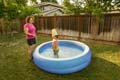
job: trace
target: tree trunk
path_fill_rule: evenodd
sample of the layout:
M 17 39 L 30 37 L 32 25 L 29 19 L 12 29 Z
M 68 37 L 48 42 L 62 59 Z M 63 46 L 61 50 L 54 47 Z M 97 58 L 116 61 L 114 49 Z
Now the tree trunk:
M 7 7 L 7 0 L 3 0 L 4 6 Z

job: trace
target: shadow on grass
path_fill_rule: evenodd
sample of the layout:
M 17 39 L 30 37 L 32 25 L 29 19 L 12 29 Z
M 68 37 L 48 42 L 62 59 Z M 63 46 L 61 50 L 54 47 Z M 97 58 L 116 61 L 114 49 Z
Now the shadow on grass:
M 75 73 L 62 75 L 56 74 L 52 74 L 44 71 L 40 69 L 40 74 L 44 75 L 43 77 L 42 75 L 42 80 L 119 80 L 120 78 L 120 67 L 114 64 L 103 59 L 97 57 L 93 57 L 91 64 L 86 68 L 80 71 Z
M 108 51 L 113 53 L 118 52 L 120 52 L 120 45 L 109 45 L 101 44 L 89 43 L 88 45 L 91 49 L 93 53 L 94 54 L 98 53 L 102 53 L 106 51 Z

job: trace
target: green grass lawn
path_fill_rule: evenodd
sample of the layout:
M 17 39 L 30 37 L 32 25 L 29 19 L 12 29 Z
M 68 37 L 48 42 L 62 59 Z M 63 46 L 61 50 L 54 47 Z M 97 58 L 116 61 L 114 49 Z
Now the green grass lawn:
M 29 59 L 27 52 L 27 46 L 25 38 L 23 35 L 16 35 L 15 39 L 11 39 L 3 40 L 5 39 L 0 39 L 0 80 L 120 80 L 120 45 L 107 45 L 93 42 L 85 43 L 88 44 L 92 51 L 92 60 L 90 65 L 86 68 L 81 71 L 75 73 L 64 75 L 52 74 L 44 71 L 36 67 L 33 62 L 30 62 Z M 51 40 L 52 39 L 48 36 L 40 35 L 39 33 L 38 38 L 38 40 L 37 45 L 38 45 L 44 42 Z

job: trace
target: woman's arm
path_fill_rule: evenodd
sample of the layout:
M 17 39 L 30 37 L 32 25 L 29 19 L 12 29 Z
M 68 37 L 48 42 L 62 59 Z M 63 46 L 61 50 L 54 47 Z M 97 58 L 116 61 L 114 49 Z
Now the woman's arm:
M 28 28 L 24 28 L 24 31 L 26 35 L 32 35 L 32 36 L 34 35 L 28 32 Z

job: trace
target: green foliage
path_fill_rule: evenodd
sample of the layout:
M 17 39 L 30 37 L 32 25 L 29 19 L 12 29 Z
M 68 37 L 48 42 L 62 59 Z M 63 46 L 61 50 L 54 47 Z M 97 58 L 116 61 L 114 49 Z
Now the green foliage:
M 82 5 L 81 7 L 81 2 L 77 0 L 77 1 L 72 0 L 74 1 L 74 3 L 70 3 L 70 0 L 64 0 L 63 3 L 63 4 L 65 8 L 64 7 L 64 12 L 67 14 L 78 14 L 82 12 L 84 12 L 83 9 Z
M 15 19 L 16 20 L 10 20 L 10 21 L 7 19 L 5 19 L 2 24 L 3 25 L 2 28 L 2 35 L 5 36 L 5 39 L 15 39 L 14 34 L 15 33 L 17 33 L 17 31 L 20 27 L 21 24 L 20 24 L 19 20 Z
M 26 4 L 28 0 L 5 0 L 7 4 L 8 5 L 12 3 L 16 3 L 18 5 L 26 5 Z
M 10 19 L 12 19 L 24 17 L 34 15 L 40 15 L 41 12 L 40 9 L 32 6 L 22 6 L 24 5 L 18 6 L 17 4 L 13 3 L 9 4 L 11 5 L 7 5 L 9 6 L 5 9 L 8 10 L 4 13 L 6 13 L 5 18 Z
M 1 18 L 6 14 L 3 13 L 5 9 L 4 4 L 3 5 L 2 1 L 0 1 L 0 18 Z
M 102 16 L 103 8 L 100 3 L 94 3 L 91 1 L 87 2 L 87 3 L 85 7 L 86 14 L 87 13 L 91 13 L 93 15 L 97 15 L 95 16 L 101 17 Z
M 113 0 L 90 0 L 92 1 L 87 1 L 85 7 L 85 12 L 88 13 L 89 13 L 96 16 L 100 19 L 102 18 L 103 14 L 101 13 L 106 12 L 107 12 L 111 10 L 113 7 L 112 3 L 111 5 L 112 1 Z
M 40 9 L 33 6 L 27 6 L 26 3 L 27 0 L 6 0 L 6 4 L 8 5 L 4 6 L 6 5 L 2 2 L 4 1 L 2 0 L 0 2 L 0 18 L 12 19 L 24 17 L 32 15 L 40 15 L 41 12 Z M 24 5 L 23 3 L 24 1 Z
M 21 6 L 19 11 L 20 15 L 20 17 L 24 17 L 34 15 L 41 15 L 41 10 L 38 8 L 31 6 Z
M 16 3 L 19 5 L 24 5 L 25 6 L 28 0 L 15 0 L 15 4 Z M 12 1 L 13 1 L 14 0 L 12 0 Z
M 70 3 L 70 0 L 64 0 L 63 3 L 63 4 L 65 7 L 64 11 L 66 12 L 64 13 L 71 14 L 76 14 L 83 13 L 83 12 L 92 14 L 100 18 L 104 15 L 102 15 L 103 12 L 107 12 L 113 9 L 114 9 L 115 5 L 117 5 L 118 7 L 119 1 L 120 0 L 113 0 L 115 1 L 111 0 L 85 0 L 84 2 L 80 0 L 72 0 L 73 2 L 74 3 Z
M 6 11 L 7 15 L 6 13 L 6 18 L 10 19 L 14 19 L 18 17 L 19 16 L 18 9 L 18 5 L 14 3 L 12 3 L 8 5 L 7 8 L 7 13 Z
M 70 0 L 64 0 L 63 4 L 64 6 L 64 12 L 68 14 L 72 14 L 73 12 L 72 11 L 74 7 L 70 2 Z

